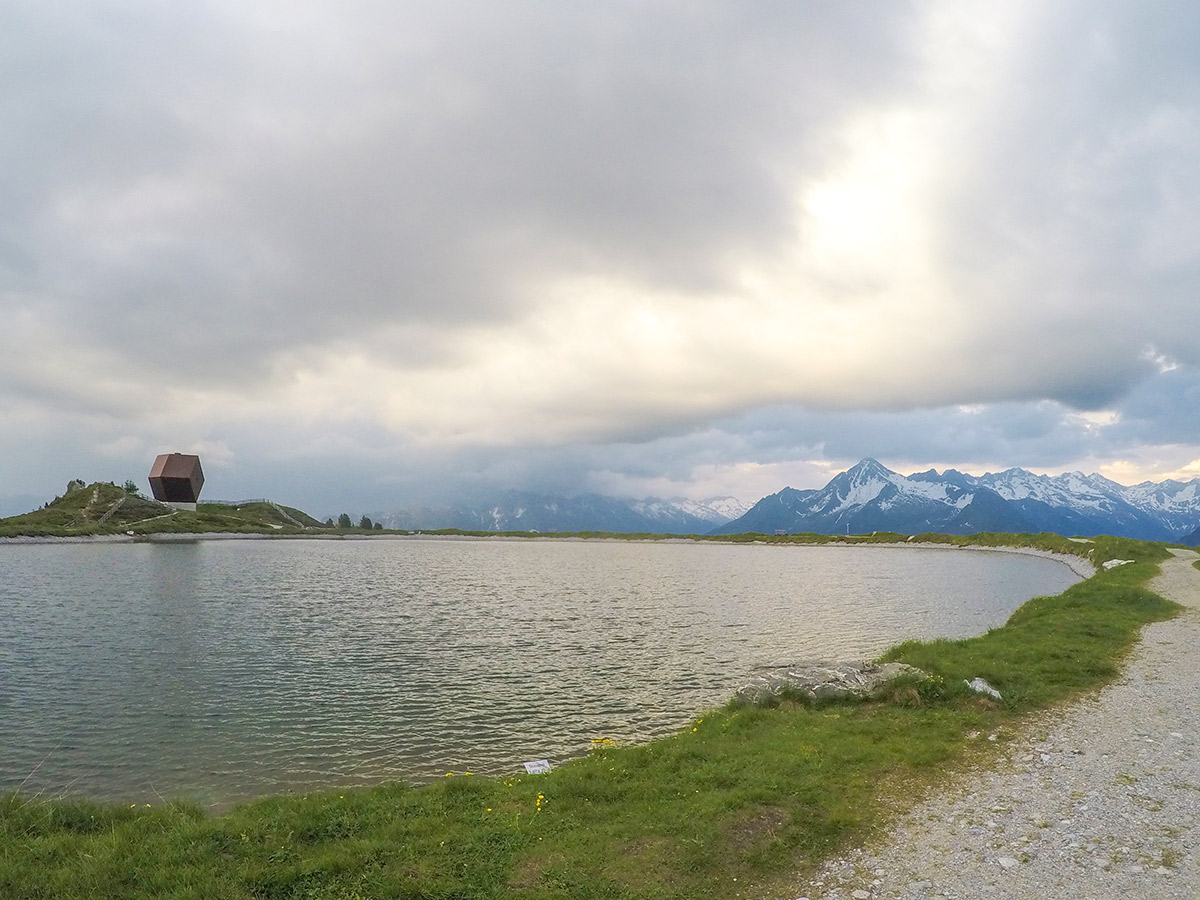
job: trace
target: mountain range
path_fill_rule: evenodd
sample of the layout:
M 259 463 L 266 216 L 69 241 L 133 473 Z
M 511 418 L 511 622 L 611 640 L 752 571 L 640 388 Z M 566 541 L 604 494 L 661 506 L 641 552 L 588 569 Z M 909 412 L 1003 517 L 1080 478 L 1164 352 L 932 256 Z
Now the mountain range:
M 821 490 L 795 490 L 788 487 L 759 501 L 744 516 L 715 528 L 713 533 L 771 532 L 836 534 L 887 531 L 902 533 L 1053 532 L 1066 535 L 1106 534 L 1149 540 L 1200 542 L 1200 477 L 1187 482 L 1172 480 L 1124 486 L 1096 474 L 1069 473 L 1056 476 L 1036 475 L 1020 468 L 975 477 L 950 469 L 940 474 L 935 470 L 903 476 L 868 458 L 835 477 Z
M 593 494 L 570 497 L 546 495 L 531 492 L 509 491 L 477 502 L 433 507 L 421 507 L 380 514 L 377 518 L 385 527 L 409 530 L 455 528 L 464 530 L 557 532 L 598 531 L 625 533 L 702 534 L 739 518 L 750 506 L 727 496 L 700 501 L 651 498 L 639 500 L 620 499 Z
M 514 491 L 456 505 L 415 508 L 372 516 L 389 528 L 416 530 L 455 528 L 464 530 L 550 532 L 594 531 L 683 534 L 798 533 L 842 534 L 887 531 L 903 533 L 1053 532 L 1066 535 L 1109 534 L 1140 539 L 1176 541 L 1200 546 L 1200 480 L 1149 482 L 1127 487 L 1096 474 L 1036 475 L 1020 468 L 975 477 L 952 469 L 901 475 L 870 458 L 839 474 L 820 490 L 783 489 L 750 505 L 726 496 L 701 501 L 649 498 L 634 501 L 592 494 L 569 497 Z

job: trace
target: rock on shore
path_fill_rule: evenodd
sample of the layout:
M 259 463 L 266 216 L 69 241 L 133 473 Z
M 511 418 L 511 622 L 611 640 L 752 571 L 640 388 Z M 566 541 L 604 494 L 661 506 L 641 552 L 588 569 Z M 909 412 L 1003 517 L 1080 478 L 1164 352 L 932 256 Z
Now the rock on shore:
M 801 660 L 756 669 L 750 681 L 735 694 L 736 700 L 749 704 L 767 703 L 773 697 L 790 696 L 809 702 L 850 699 L 865 699 L 875 696 L 890 682 L 906 674 L 925 679 L 925 673 L 914 667 L 900 663 L 878 664 L 870 661 L 856 660 L 829 661 L 815 660 Z

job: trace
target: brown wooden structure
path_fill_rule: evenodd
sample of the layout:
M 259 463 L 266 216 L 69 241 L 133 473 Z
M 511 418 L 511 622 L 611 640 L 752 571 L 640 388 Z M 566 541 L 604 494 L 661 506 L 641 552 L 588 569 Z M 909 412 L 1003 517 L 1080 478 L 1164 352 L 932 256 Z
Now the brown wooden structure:
M 174 503 L 196 503 L 204 481 L 199 457 L 195 455 L 173 453 L 158 455 L 149 474 L 150 486 L 154 497 L 161 502 Z

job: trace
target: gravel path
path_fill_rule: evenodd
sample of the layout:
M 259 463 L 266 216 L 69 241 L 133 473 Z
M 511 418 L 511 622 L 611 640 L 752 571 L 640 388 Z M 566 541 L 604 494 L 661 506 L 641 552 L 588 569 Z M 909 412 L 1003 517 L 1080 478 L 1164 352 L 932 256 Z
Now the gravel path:
M 787 896 L 827 900 L 1014 898 L 1020 900 L 1099 900 L 1116 897 L 1143 900 L 1200 900 L 1200 714 L 1200 573 L 1191 565 L 1197 554 L 1176 550 L 1176 558 L 1165 563 L 1152 589 L 1189 608 L 1181 617 L 1147 626 L 1120 680 L 1079 704 L 1047 715 L 1012 741 L 997 769 L 968 776 L 903 817 L 880 845 L 856 850 L 829 862 L 819 876 Z

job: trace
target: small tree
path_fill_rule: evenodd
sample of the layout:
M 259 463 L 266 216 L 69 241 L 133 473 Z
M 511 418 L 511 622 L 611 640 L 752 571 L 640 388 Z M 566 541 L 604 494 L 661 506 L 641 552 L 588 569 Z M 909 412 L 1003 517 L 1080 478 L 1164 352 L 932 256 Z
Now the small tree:
M 370 530 L 374 527 L 371 519 L 364 515 L 361 519 L 359 523 L 359 527 L 364 530 Z
M 374 529 L 377 530 L 383 530 L 384 527 L 382 523 L 378 521 L 374 523 Z
M 124 483 L 123 488 L 126 493 L 133 495 L 139 494 L 139 486 L 131 479 L 127 479 Z
M 347 513 L 342 513 L 338 518 L 337 524 L 339 528 L 343 528 L 347 529 L 352 527 L 351 519 Z
M 334 523 L 332 518 L 327 518 L 324 524 L 326 528 L 334 528 Z

